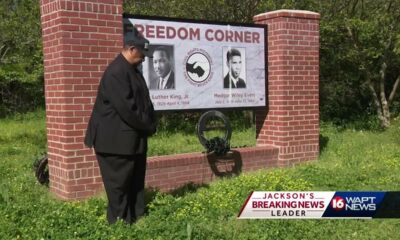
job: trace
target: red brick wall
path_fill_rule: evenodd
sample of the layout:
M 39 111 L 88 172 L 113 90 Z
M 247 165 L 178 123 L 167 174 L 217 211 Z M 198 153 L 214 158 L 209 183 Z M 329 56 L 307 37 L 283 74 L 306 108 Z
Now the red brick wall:
M 268 109 L 256 112 L 257 132 L 257 146 L 271 145 L 279 148 L 279 165 L 283 166 L 301 161 L 317 159 L 319 151 L 319 18 L 319 14 L 307 11 L 291 10 L 279 10 L 258 15 L 253 18 L 256 24 L 268 24 Z
M 278 156 L 279 149 L 271 146 L 263 147 L 252 147 L 236 149 L 221 158 L 214 155 L 207 155 L 203 153 L 197 153 L 181 154 L 166 156 L 152 157 L 148 159 L 146 182 L 147 186 L 157 188 L 164 191 L 172 190 L 182 186 L 190 182 L 197 184 L 202 184 L 207 183 L 219 177 L 237 175 L 242 172 L 251 171 L 277 166 Z
M 122 0 L 41 0 L 41 6 L 45 77 L 46 113 L 50 178 L 50 188 L 58 197 L 65 199 L 79 199 L 88 197 L 102 189 L 102 182 L 96 159 L 92 151 L 86 148 L 83 143 L 85 131 L 94 102 L 100 78 L 106 66 L 117 54 L 122 46 Z M 269 60 L 268 82 L 269 86 L 269 110 L 257 111 L 257 147 L 237 149 L 224 158 L 218 158 L 199 153 L 154 157 L 148 159 L 147 186 L 166 190 L 170 190 L 190 182 L 199 183 L 206 183 L 219 176 L 224 176 L 257 169 L 287 164 L 316 158 L 318 154 L 319 113 L 318 109 L 319 37 L 319 14 L 309 12 L 284 10 L 259 15 L 254 18 L 255 22 L 269 25 L 269 44 L 268 48 Z
M 50 190 L 62 198 L 68 199 L 81 198 L 92 195 L 102 186 L 101 177 L 93 153 L 83 145 L 83 139 L 89 117 L 91 112 L 100 78 L 105 67 L 119 52 L 122 45 L 122 0 L 81 1 L 67 0 L 41 0 L 41 16 L 43 41 L 45 80 L 46 113 L 50 178 Z

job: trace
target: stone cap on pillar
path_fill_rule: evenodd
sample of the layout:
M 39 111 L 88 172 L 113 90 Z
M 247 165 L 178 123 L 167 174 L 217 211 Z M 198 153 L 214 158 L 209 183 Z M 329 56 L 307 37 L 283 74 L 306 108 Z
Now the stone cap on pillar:
M 297 18 L 312 19 L 316 19 L 316 20 L 320 19 L 320 14 L 315 12 L 303 10 L 296 10 L 284 9 L 282 10 L 278 10 L 259 14 L 253 17 L 253 22 L 258 22 L 270 19 L 282 17 Z

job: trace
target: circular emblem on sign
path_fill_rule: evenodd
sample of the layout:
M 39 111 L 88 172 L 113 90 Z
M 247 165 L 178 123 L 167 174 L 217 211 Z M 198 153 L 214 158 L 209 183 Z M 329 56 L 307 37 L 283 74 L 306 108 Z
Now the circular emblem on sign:
M 210 79 L 212 75 L 211 67 L 212 63 L 211 58 L 207 52 L 202 49 L 197 49 L 197 48 L 190 51 L 185 59 L 185 75 L 186 79 L 190 81 L 192 84 L 196 85 L 201 86 L 207 83 Z

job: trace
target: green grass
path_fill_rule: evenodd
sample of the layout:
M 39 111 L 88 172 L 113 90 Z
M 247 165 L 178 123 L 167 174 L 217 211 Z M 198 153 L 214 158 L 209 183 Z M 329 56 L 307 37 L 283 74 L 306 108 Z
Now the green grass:
M 193 129 L 193 134 L 188 134 L 179 132 L 173 133 L 168 132 L 166 133 L 162 132 L 157 134 L 149 139 L 149 156 L 153 156 L 173 154 L 180 153 L 197 152 L 201 152 L 205 151 L 204 147 L 200 143 L 198 138 L 195 134 L 195 129 Z M 256 139 L 255 132 L 255 128 L 239 129 L 234 129 L 232 134 L 231 141 L 231 146 L 234 147 L 251 146 L 255 146 Z M 223 132 L 219 134 L 213 134 L 207 135 L 207 138 L 210 139 L 214 136 L 223 136 Z
M 366 131 L 350 129 L 344 130 L 338 130 L 334 127 L 330 125 L 323 125 L 321 129 L 321 135 L 328 139 L 327 149 L 323 149 L 318 163 L 297 167 L 287 172 L 299 177 L 313 184 L 315 189 L 326 190 L 392 190 L 390 191 L 400 190 L 400 175 L 396 173 L 400 171 L 400 121 L 396 119 L 391 128 L 384 132 L 374 131 Z
M 43 110 L 32 113 L 0 120 L 0 239 L 190 239 L 217 239 L 398 239 L 400 235 L 400 219 L 352 220 L 237 220 L 236 216 L 248 193 L 253 190 L 266 191 L 311 190 L 330 191 L 363 190 L 383 190 L 400 191 L 400 120 L 395 120 L 392 127 L 384 132 L 362 131 L 350 129 L 340 129 L 328 124 L 322 124 L 321 133 L 326 144 L 318 161 L 289 168 L 265 170 L 254 173 L 247 173 L 235 178 L 219 180 L 197 189 L 187 188 L 192 191 L 181 191 L 174 195 L 157 193 L 149 204 L 149 213 L 134 226 L 119 224 L 111 226 L 106 225 L 105 212 L 106 202 L 104 196 L 80 202 L 62 202 L 52 197 L 47 188 L 36 183 L 32 168 L 33 160 L 45 150 L 45 127 Z M 159 132 L 150 142 L 150 156 L 175 152 L 202 151 L 196 137 L 181 133 L 168 134 Z M 240 131 L 233 138 L 232 145 L 254 145 L 254 128 Z

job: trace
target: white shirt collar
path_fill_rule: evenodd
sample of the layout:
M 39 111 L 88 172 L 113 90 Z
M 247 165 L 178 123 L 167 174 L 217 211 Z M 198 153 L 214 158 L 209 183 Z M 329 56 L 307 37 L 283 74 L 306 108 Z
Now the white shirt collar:
M 238 78 L 233 78 L 232 74 L 231 76 L 230 74 L 230 78 L 233 83 L 234 83 L 234 87 L 237 87 L 237 84 L 239 80 L 239 76 Z
M 162 84 L 164 85 L 160 86 L 160 89 L 165 89 L 165 87 L 169 78 L 171 74 L 172 70 L 170 70 L 168 74 L 163 78 L 161 76 L 160 79 L 160 85 Z M 164 83 L 162 80 L 164 79 Z

